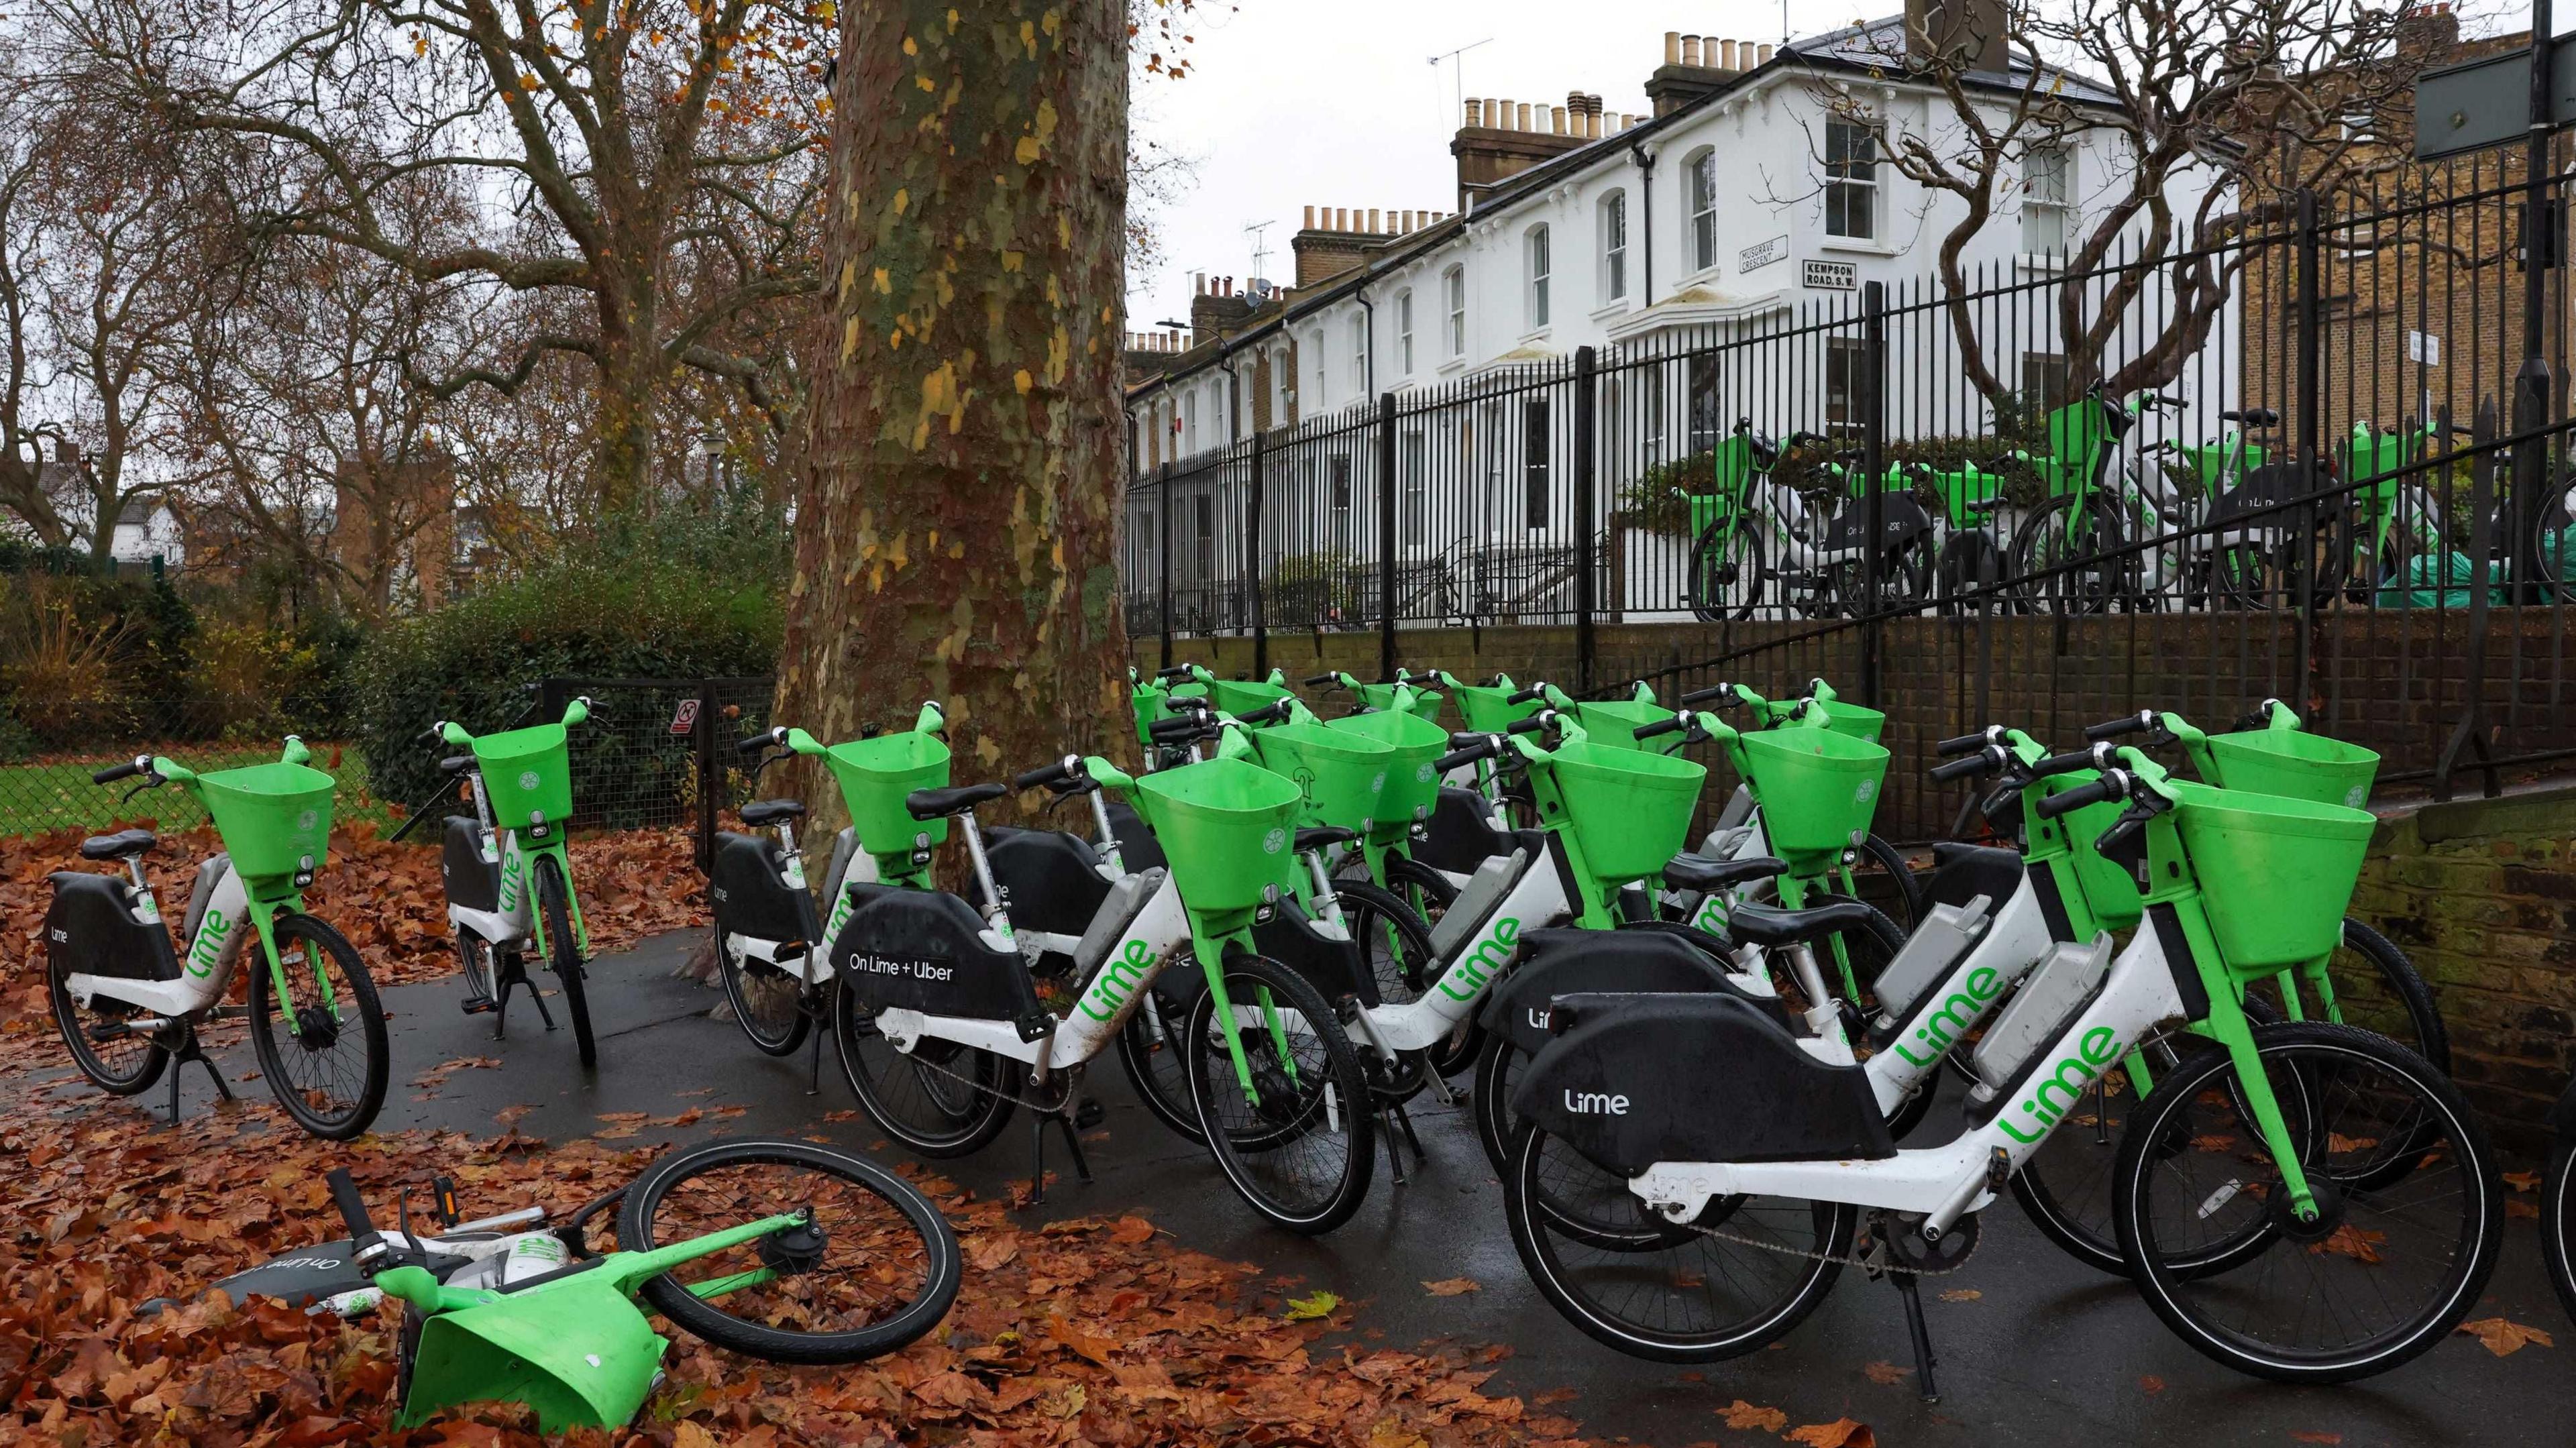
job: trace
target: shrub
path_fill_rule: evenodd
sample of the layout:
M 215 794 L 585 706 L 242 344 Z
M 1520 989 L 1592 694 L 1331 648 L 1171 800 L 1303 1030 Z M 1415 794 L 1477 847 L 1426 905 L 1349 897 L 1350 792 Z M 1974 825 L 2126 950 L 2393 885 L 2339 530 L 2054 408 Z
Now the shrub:
M 452 719 L 478 733 L 508 728 L 530 707 L 526 687 L 547 676 L 670 678 L 764 674 L 774 669 L 783 625 L 773 595 L 758 582 L 737 584 L 674 564 L 631 558 L 608 564 L 565 561 L 491 586 L 438 612 L 392 624 L 370 638 L 356 657 L 352 737 L 366 757 L 372 791 L 381 798 L 406 802 L 425 798 L 438 789 L 437 752 L 420 744 L 419 735 L 437 720 Z M 584 778 L 614 766 L 614 753 L 575 748 L 575 797 L 595 796 L 604 780 Z

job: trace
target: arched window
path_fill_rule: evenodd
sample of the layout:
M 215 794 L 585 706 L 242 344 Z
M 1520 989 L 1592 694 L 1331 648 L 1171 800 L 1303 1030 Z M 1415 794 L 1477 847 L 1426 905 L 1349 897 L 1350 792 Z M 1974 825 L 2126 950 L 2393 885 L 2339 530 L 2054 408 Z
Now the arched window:
M 1627 221 L 1626 200 L 1624 190 L 1614 190 L 1602 198 L 1598 207 L 1598 252 L 1600 260 L 1599 295 L 1603 303 L 1621 300 L 1627 296 Z

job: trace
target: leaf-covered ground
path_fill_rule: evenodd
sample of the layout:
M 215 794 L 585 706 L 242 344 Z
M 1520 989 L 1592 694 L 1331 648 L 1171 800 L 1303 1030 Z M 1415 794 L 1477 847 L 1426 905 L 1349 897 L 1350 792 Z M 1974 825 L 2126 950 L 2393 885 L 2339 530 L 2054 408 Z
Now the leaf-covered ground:
M 221 1276 L 295 1247 L 341 1235 L 322 1178 L 331 1165 L 349 1165 L 372 1202 L 447 1170 L 477 1213 L 541 1202 L 564 1212 L 630 1178 L 653 1153 L 588 1139 L 553 1146 L 520 1137 L 406 1132 L 339 1146 L 302 1137 L 271 1106 L 237 1105 L 166 1129 L 128 1107 L 38 1090 L 20 1074 L 0 1081 L 11 1102 L 0 1136 L 0 1439 L 87 1448 L 108 1444 L 519 1444 L 539 1441 L 519 1410 L 493 1405 L 402 1434 L 391 1430 L 392 1318 L 343 1324 L 257 1300 L 239 1306 L 199 1294 Z M 678 1338 L 667 1381 L 636 1428 L 574 1440 L 682 1445 L 1350 1444 L 1377 1447 L 1578 1442 L 1574 1423 L 1482 1389 L 1504 1351 L 1421 1353 L 1334 1345 L 1350 1309 L 1312 1314 L 1291 1285 L 1178 1246 L 1143 1218 L 1044 1220 L 922 1177 L 961 1235 L 967 1271 L 957 1306 L 934 1336 L 893 1357 L 847 1369 L 780 1369 Z M 160 1296 L 186 1304 L 154 1315 L 137 1309 Z
M 326 866 L 306 895 L 307 907 L 353 941 L 379 988 L 433 978 L 453 971 L 438 850 L 411 842 L 389 843 L 369 823 L 335 831 Z M 703 923 L 703 887 L 685 831 L 643 830 L 576 837 L 572 843 L 574 880 L 595 954 L 622 949 L 649 935 Z M 12 1061 L 61 1058 L 45 997 L 42 922 L 52 896 L 48 876 L 55 870 L 105 871 L 107 867 L 78 858 L 78 832 L 10 840 L 0 847 L 0 1041 Z M 166 921 L 178 928 L 197 862 L 220 848 L 210 827 L 168 834 L 146 861 Z M 235 972 L 236 1000 L 244 976 Z

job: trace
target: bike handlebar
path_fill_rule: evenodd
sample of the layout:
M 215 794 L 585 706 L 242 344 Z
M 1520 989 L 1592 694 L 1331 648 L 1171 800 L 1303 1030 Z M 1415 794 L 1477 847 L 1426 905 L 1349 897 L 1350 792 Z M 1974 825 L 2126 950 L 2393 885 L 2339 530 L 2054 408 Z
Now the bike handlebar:
M 786 730 L 781 727 L 741 739 L 737 744 L 738 752 L 747 755 L 757 754 L 769 748 L 783 745 Z
M 1192 677 L 1194 666 L 1187 663 L 1160 668 L 1152 676 L 1158 680 L 1186 680 Z
M 1671 718 L 1636 727 L 1632 732 L 1634 738 L 1641 740 L 1683 730 L 1688 719 L 1687 715 L 1677 714 Z
M 1148 727 L 1148 737 L 1157 742 L 1177 742 L 1205 732 L 1210 726 L 1196 716 L 1183 716 L 1153 722 Z
M 1946 758 L 1982 751 L 1992 742 L 1987 732 L 1982 731 L 1973 734 L 1940 740 L 1936 746 L 1936 755 Z M 1936 771 L 1934 778 L 1940 777 Z
M 1490 736 L 1472 735 L 1473 743 L 1466 744 L 1434 760 L 1434 769 L 1443 775 L 1462 766 L 1492 757 L 1498 752 L 1496 741 Z
M 1536 733 L 1552 726 L 1555 722 L 1555 710 L 1548 710 L 1524 719 L 1515 721 L 1507 726 L 1504 732 L 1513 735 L 1522 735 Z
M 1736 685 L 1725 681 L 1707 688 L 1681 695 L 1677 703 L 1686 706 L 1694 706 L 1706 701 L 1715 701 L 1719 707 L 1732 707 L 1742 702 Z
M 1327 687 L 1339 685 L 1341 676 L 1338 671 L 1327 671 L 1308 678 L 1303 681 L 1305 687 Z
M 2092 747 L 2048 756 L 2030 767 L 2033 776 L 2046 777 L 2073 772 L 2084 769 L 2104 767 Z
M 1984 773 L 1995 766 L 1995 761 L 1981 750 L 1974 756 L 1953 759 L 1930 770 L 1929 777 L 1936 782 L 1946 783 Z
M 2041 800 L 2034 807 L 2042 818 L 2054 818 L 2084 807 L 2126 797 L 2128 792 L 2127 772 L 2115 769 L 2106 771 L 2094 781 L 2052 794 Z
M 2157 726 L 2155 711 L 2143 710 L 2136 714 L 2089 726 L 2084 731 L 2085 738 L 2095 743 L 2136 733 L 2150 731 Z
M 356 1243 L 362 1247 L 374 1231 L 362 1198 L 346 1168 L 334 1168 L 325 1175 L 333 1201 Z
M 1546 685 L 1536 684 L 1521 689 L 1507 696 L 1506 703 L 1513 706 L 1542 700 L 1545 696 Z
M 92 777 L 94 784 L 105 785 L 148 772 L 148 763 L 142 756 L 135 759 L 93 773 Z
M 1024 791 L 1069 782 L 1078 776 L 1081 766 L 1080 756 L 1068 755 L 1063 758 L 1015 776 L 1011 782 L 1015 791 Z
M 1249 724 L 1267 723 L 1287 717 L 1295 702 L 1290 699 L 1282 698 L 1260 708 L 1235 716 L 1238 722 Z

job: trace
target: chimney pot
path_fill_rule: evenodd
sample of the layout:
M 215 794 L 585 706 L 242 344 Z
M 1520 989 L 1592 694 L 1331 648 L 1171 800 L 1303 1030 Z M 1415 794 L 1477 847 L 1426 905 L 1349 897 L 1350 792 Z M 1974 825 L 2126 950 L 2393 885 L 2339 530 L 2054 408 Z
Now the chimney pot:
M 1308 230 L 1316 229 L 1316 207 L 1312 204 L 1305 204 L 1304 209 L 1303 229 Z
M 1664 34 L 1664 44 L 1665 52 L 1664 63 L 1668 65 L 1678 65 L 1681 61 L 1681 36 L 1679 31 L 1668 31 Z
M 1560 136 L 1567 135 L 1567 113 L 1564 107 L 1551 105 L 1548 109 L 1551 117 L 1551 133 Z
M 1334 212 L 1334 227 L 1335 231 L 1348 232 L 1351 228 L 1348 208 L 1335 207 Z
M 1766 42 L 1759 45 L 1758 52 L 1757 64 L 1767 64 L 1772 60 L 1775 49 L 1774 45 Z
M 1722 68 L 1731 71 L 1738 68 L 1737 52 L 1738 46 L 1735 40 L 1727 39 L 1720 42 L 1722 61 Z
M 1482 124 L 1482 109 L 1483 103 L 1481 98 L 1467 98 L 1464 103 L 1464 114 L 1462 124 L 1465 128 L 1479 128 Z
M 1379 208 L 1369 208 L 1367 214 L 1367 221 L 1366 230 L 1373 235 L 1381 232 L 1380 213 Z
M 1516 116 L 1516 129 L 1526 132 L 1534 131 L 1531 103 L 1517 103 L 1515 108 Z

